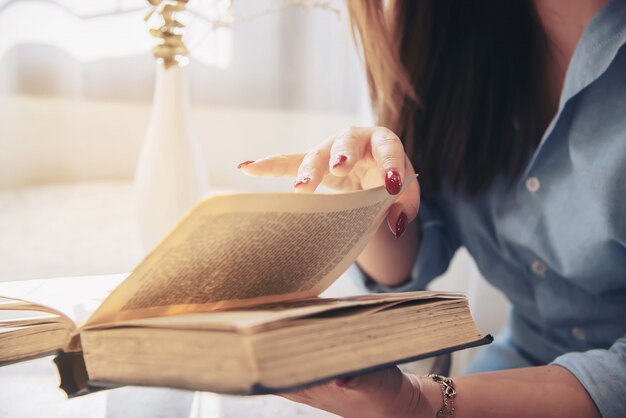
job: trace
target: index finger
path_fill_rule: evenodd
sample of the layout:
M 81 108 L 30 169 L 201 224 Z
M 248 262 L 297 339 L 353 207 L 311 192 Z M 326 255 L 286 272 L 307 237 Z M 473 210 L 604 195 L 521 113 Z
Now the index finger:
M 405 155 L 404 148 L 399 137 L 389 129 L 380 127 L 375 129 L 372 133 L 370 141 L 371 147 L 371 153 L 378 166 L 382 176 L 385 180 L 385 185 L 387 190 L 390 194 L 395 195 L 401 191 L 405 172 Z
M 247 161 L 239 165 L 239 168 L 246 174 L 253 176 L 257 176 L 280 177 L 284 176 L 297 177 L 298 169 L 304 158 L 305 154 L 297 153 L 299 154 L 286 154 L 272 155 L 256 161 Z

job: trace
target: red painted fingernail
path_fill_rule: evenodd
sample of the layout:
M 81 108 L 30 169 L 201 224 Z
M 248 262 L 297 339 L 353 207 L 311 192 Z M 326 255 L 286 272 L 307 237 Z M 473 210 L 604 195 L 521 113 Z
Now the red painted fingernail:
M 242 167 L 255 162 L 254 160 L 247 160 L 238 164 L 237 167 L 238 169 L 242 168 Z
M 391 170 L 386 172 L 385 181 L 385 185 L 387 190 L 391 195 L 395 195 L 399 193 L 402 187 L 402 182 L 399 173 Z
M 351 387 L 352 382 L 354 381 L 354 377 L 348 377 L 346 378 L 336 379 L 335 382 L 336 385 L 340 387 L 344 387 L 347 388 Z
M 347 156 L 343 155 L 339 155 L 332 165 L 332 167 L 333 169 L 338 167 L 344 164 L 347 160 Z
M 407 216 L 402 212 L 399 217 L 396 223 L 395 232 L 395 237 L 398 238 L 404 233 L 406 227 L 407 221 Z
M 300 177 L 302 178 L 298 178 L 294 184 L 294 187 L 297 187 L 303 184 L 306 184 L 310 182 L 311 178 L 309 177 Z

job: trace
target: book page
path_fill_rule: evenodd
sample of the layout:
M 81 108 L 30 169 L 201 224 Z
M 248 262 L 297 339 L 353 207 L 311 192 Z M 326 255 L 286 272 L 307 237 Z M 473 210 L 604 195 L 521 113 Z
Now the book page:
M 59 349 L 71 346 L 71 335 L 77 331 L 73 322 L 61 313 L 49 307 L 21 300 L 2 296 L 0 300 L 0 365 L 26 358 L 47 353 L 52 349 Z
M 0 302 L 4 302 L 1 296 L 5 296 L 11 299 L 17 299 L 53 309 L 78 325 L 86 321 L 102 302 L 128 275 L 127 272 L 122 274 L 83 276 L 61 277 L 4 282 L 0 282 Z
M 388 309 L 396 305 L 408 302 L 415 303 L 435 303 L 444 300 L 458 300 L 466 302 L 464 294 L 448 292 L 417 291 L 411 292 L 364 295 L 341 298 L 315 298 L 281 302 L 273 304 L 263 304 L 236 309 L 211 312 L 201 312 L 171 316 L 154 317 L 125 320 L 102 326 L 107 328 L 116 327 L 145 327 L 178 329 L 235 331 L 247 333 L 256 332 L 278 323 L 309 317 L 315 315 L 332 313 L 333 317 L 340 317 L 344 311 L 351 316 L 368 315 L 384 309 Z
M 216 196 L 205 200 L 195 207 L 136 269 L 105 301 L 89 320 L 88 326 L 127 319 L 207 311 L 281 301 L 314 297 L 324 290 L 344 272 L 356 258 L 379 227 L 389 207 L 398 196 L 389 196 L 384 187 L 364 191 L 342 194 L 245 194 Z M 415 179 L 406 179 L 405 187 Z
M 4 296 L 0 296 L 0 327 L 15 327 L 15 324 L 21 324 L 18 326 L 27 326 L 26 322 L 28 322 L 28 326 L 53 322 L 65 323 L 69 329 L 76 329 L 74 322 L 68 317 L 61 312 L 47 306 L 19 299 Z

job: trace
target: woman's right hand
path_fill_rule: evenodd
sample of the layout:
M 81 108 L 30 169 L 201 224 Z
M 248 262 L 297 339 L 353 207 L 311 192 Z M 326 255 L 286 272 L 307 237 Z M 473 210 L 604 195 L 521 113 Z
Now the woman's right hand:
M 382 127 L 353 127 L 339 132 L 306 153 L 274 155 L 259 160 L 242 162 L 238 167 L 248 175 L 259 176 L 288 176 L 295 177 L 294 190 L 299 193 L 312 193 L 321 183 L 335 190 L 346 192 L 373 188 L 384 184 L 388 192 L 393 195 L 398 194 L 405 179 L 416 175 L 413 167 L 405 153 L 400 139 L 389 129 Z M 407 224 L 417 216 L 420 199 L 419 183 L 415 181 L 410 184 L 388 211 L 387 221 L 392 233 L 397 236 L 401 235 Z

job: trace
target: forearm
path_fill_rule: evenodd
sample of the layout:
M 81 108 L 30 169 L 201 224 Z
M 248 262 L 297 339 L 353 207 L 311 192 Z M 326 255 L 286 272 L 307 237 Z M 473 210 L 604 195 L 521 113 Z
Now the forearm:
M 390 286 L 400 285 L 409 277 L 416 256 L 419 243 L 418 235 L 418 228 L 419 220 L 417 219 L 407 226 L 405 231 L 400 238 L 396 238 L 391 232 L 386 222 L 382 223 L 375 235 L 360 255 L 357 260 L 358 265 L 367 275 L 380 284 Z
M 554 365 L 507 370 L 464 376 L 453 378 L 457 393 L 454 399 L 455 403 L 455 418 L 497 417 L 514 417 L 519 418 L 540 416 L 546 418 L 555 417 L 600 417 L 595 404 L 578 380 L 567 369 Z M 420 386 L 422 391 L 420 405 L 420 417 L 434 417 L 437 411 L 442 405 L 442 392 L 438 384 L 426 377 L 420 377 Z

